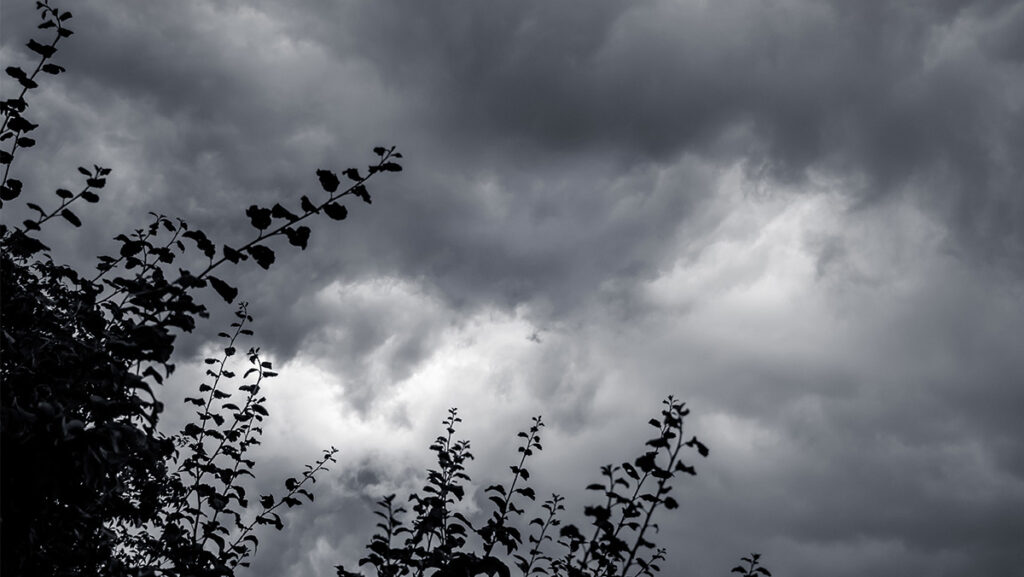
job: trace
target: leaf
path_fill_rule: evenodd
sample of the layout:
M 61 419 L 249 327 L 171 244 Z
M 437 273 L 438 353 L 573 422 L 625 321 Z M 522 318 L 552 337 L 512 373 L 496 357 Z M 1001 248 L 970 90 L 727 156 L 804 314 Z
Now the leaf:
M 31 123 L 23 117 L 19 116 L 10 120 L 7 127 L 16 132 L 28 133 L 38 127 L 38 124 Z
M 342 172 L 346 177 L 353 181 L 358 182 L 363 180 L 359 173 L 357 169 L 353 168 L 349 168 Z
M 85 200 L 90 203 L 95 203 L 99 202 L 100 198 L 98 195 L 93 192 L 89 191 L 83 191 L 80 196 Z
M 56 48 L 52 46 L 43 45 L 32 39 L 25 45 L 31 50 L 41 55 L 45 58 L 52 57 L 56 50 Z
M 35 145 L 36 141 L 32 138 L 23 136 L 17 139 L 16 141 L 19 147 L 25 148 L 29 148 Z
M 197 248 L 203 252 L 208 258 L 212 259 L 216 255 L 215 245 L 206 237 L 205 233 L 200 230 L 189 230 L 181 234 L 183 237 L 192 239 L 196 242 Z
M 383 156 L 387 151 L 384 147 L 378 146 L 373 148 L 373 152 L 379 156 Z
M 325 213 L 333 220 L 344 220 L 347 216 L 347 208 L 337 203 L 329 203 L 323 207 Z
M 399 172 L 403 169 L 400 165 L 394 162 L 387 162 L 380 165 L 380 169 L 387 172 Z
M 270 248 L 260 245 L 255 245 L 248 247 L 247 251 L 256 261 L 258 265 L 265 269 L 269 269 L 270 265 L 275 261 L 275 253 Z
M 13 200 L 19 196 L 21 191 L 21 182 L 14 179 L 8 179 L 7 183 L 0 187 L 0 200 L 7 201 Z
M 678 502 L 674 498 L 670 497 L 666 497 L 663 502 L 666 509 L 671 510 L 677 509 L 679 506 Z
M 104 187 L 107 179 L 101 178 L 90 178 L 86 180 L 87 186 L 98 189 Z
M 19 67 L 10 66 L 5 69 L 5 71 L 8 75 L 14 78 L 19 80 L 27 77 L 26 73 Z
M 247 260 L 249 256 L 226 245 L 223 245 L 222 249 L 225 259 L 233 263 L 237 264 L 241 260 Z
M 211 275 L 207 277 L 211 285 L 222 298 L 229 304 L 237 297 L 238 289 L 231 286 L 217 277 Z
M 279 203 L 275 203 L 271 210 L 271 215 L 275 218 L 281 219 L 285 219 L 291 222 L 297 221 L 299 217 L 289 211 L 280 204 Z
M 304 250 L 307 248 L 307 245 L 310 234 L 310 228 L 305 226 L 301 226 L 295 229 L 288 228 L 284 230 L 290 244 L 297 246 Z
M 318 169 L 316 172 L 321 186 L 326 192 L 335 193 L 340 185 L 340 182 L 336 174 L 331 171 L 322 169 Z
M 686 465 L 680 461 L 675 465 L 675 471 L 680 472 L 684 472 L 694 476 L 697 474 L 695 468 L 691 466 Z
M 709 455 L 709 449 L 694 436 L 691 440 L 686 443 L 687 445 L 697 447 L 698 452 L 701 456 L 706 457 Z
M 525 497 L 534 501 L 536 497 L 534 490 L 529 487 L 523 487 L 525 488 L 516 489 L 516 492 Z
M 51 63 L 47 63 L 42 66 L 41 70 L 50 74 L 54 74 L 55 75 L 60 73 L 65 72 L 65 68 Z
M 361 185 L 357 185 L 352 189 L 352 194 L 358 197 L 368 204 L 372 204 L 372 200 L 365 186 Z
M 80 227 L 82 224 L 78 217 L 72 212 L 68 209 L 64 208 L 60 214 L 66 220 L 76 227 Z
M 0 163 L 5 165 L 10 163 L 13 159 L 13 155 L 6 151 L 0 151 Z
M 58 189 L 54 192 L 57 196 L 63 199 L 70 199 L 75 195 L 71 191 L 64 189 Z
M 300 201 L 300 206 L 303 211 L 307 213 L 316 213 L 320 211 L 317 208 L 307 196 L 303 195 Z
M 272 223 L 270 209 L 262 208 L 254 204 L 249 207 L 245 212 L 246 216 L 248 216 L 253 227 L 261 231 L 267 229 Z
M 732 568 L 730 572 L 735 573 L 739 573 L 743 574 L 747 571 L 741 566 L 735 566 L 737 567 Z

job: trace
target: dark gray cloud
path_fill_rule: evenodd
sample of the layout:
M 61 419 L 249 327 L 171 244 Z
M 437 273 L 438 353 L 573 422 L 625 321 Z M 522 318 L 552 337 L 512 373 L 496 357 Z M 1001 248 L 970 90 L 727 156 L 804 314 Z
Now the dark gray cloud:
M 282 247 L 270 273 L 244 266 L 225 274 L 251 303 L 260 342 L 285 370 L 272 395 L 264 471 L 273 483 L 324 445 L 343 444 L 343 462 L 313 506 L 294 512 L 286 534 L 267 536 L 253 575 L 331 575 L 334 561 L 353 562 L 371 523 L 366 504 L 380 494 L 412 488 L 445 407 L 460 404 L 478 457 L 473 478 L 485 483 L 504 467 L 512 433 L 542 411 L 550 427 L 537 484 L 571 495 L 578 510 L 598 464 L 628 457 L 644 439 L 643 423 L 665 393 L 678 392 L 695 407 L 692 428 L 714 451 L 681 498 L 684 514 L 664 521 L 670 574 L 719 575 L 749 549 L 763 551 L 776 575 L 994 574 L 1019 564 L 1024 457 L 1019 444 L 1021 291 L 1024 125 L 1024 5 L 1013 1 L 809 2 L 791 0 L 524 2 L 193 2 L 178 3 L 76 2 L 75 34 L 58 56 L 67 69 L 32 100 L 40 145 L 17 159 L 19 175 L 37 195 L 74 183 L 74 166 L 96 163 L 115 169 L 100 211 L 81 211 L 85 232 L 50 237 L 60 255 L 85 263 L 151 210 L 185 218 L 230 245 L 249 238 L 244 208 L 318 193 L 314 170 L 365 164 L 375 144 L 397 145 L 406 156 L 405 171 L 373 183 L 374 204 L 352 203 L 346 223 L 318 223 L 305 254 Z M 29 3 L 3 6 L 3 62 L 24 62 Z M 203 350 L 205 333 L 181 341 L 185 357 Z

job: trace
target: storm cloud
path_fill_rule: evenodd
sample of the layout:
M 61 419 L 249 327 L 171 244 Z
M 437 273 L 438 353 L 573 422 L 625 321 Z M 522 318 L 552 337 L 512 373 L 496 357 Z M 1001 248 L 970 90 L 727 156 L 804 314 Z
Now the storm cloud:
M 667 393 L 684 398 L 694 410 L 688 425 L 713 451 L 680 494 L 681 509 L 663 517 L 659 542 L 670 549 L 665 574 L 722 575 L 748 551 L 760 551 L 775 575 L 981 575 L 1014 573 L 1024 532 L 1023 359 L 1019 342 L 1024 319 L 1024 4 L 1013 1 L 596 0 L 511 2 L 355 0 L 142 3 L 84 0 L 73 5 L 75 34 L 57 56 L 69 72 L 48 81 L 31 102 L 39 145 L 16 158 L 16 171 L 39 199 L 75 180 L 74 166 L 98 164 L 114 169 L 98 210 L 81 212 L 84 228 L 48 239 L 61 257 L 86 264 L 153 211 L 183 218 L 225 244 L 250 236 L 244 208 L 317 194 L 316 169 L 365 165 L 377 145 L 395 145 L 405 155 L 403 172 L 371 180 L 372 205 L 351 202 L 348 221 L 317 223 L 305 253 L 282 246 L 270 272 L 242 266 L 229 273 L 254 313 L 258 340 L 283 374 L 272 388 L 262 472 L 271 483 L 333 443 L 342 449 L 341 462 L 319 489 L 316 503 L 289 513 L 287 532 L 265 537 L 251 575 L 332 575 L 336 563 L 354 565 L 371 530 L 370 505 L 380 495 L 414 490 L 447 407 L 459 406 L 477 458 L 469 472 L 483 486 L 497 479 L 514 455 L 514 434 L 541 412 L 548 424 L 544 451 L 533 468 L 538 489 L 569 495 L 572 512 L 581 509 L 599 465 L 632 457 L 645 439 L 644 424 Z M 165 391 L 169 405 L 193 385 L 220 316 L 180 342 L 181 370 Z M 5 63 L 27 63 L 32 6 L 4 3 L 1 54 Z M 186 417 L 172 408 L 164 421 L 170 430 Z

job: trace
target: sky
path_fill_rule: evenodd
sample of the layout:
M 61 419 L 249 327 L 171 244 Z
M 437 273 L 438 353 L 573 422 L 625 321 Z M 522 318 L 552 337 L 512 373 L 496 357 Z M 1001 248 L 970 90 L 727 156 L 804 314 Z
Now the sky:
M 262 482 L 276 485 L 331 444 L 341 449 L 338 465 L 318 482 L 316 503 L 289 511 L 286 532 L 266 534 L 248 576 L 322 577 L 357 561 L 372 532 L 372 503 L 382 495 L 415 490 L 448 407 L 458 407 L 474 454 L 469 514 L 486 506 L 482 487 L 507 480 L 519 432 L 542 414 L 544 447 L 531 468 L 538 494 L 561 493 L 578 519 L 601 465 L 633 459 L 650 436 L 646 422 L 670 393 L 688 403 L 686 430 L 711 448 L 708 459 L 691 457 L 699 475 L 677 484 L 678 509 L 661 516 L 657 541 L 670 550 L 663 575 L 725 575 L 742 555 L 757 550 L 774 575 L 1024 575 L 1024 346 L 1024 3 L 998 0 L 591 0 L 448 1 L 346 0 L 144 2 L 81 0 L 72 5 L 74 34 L 55 59 L 68 70 L 30 95 L 37 147 L 19 154 L 14 168 L 29 196 L 51 203 L 53 189 L 78 185 L 76 166 L 97 164 L 113 169 L 101 204 L 78 210 L 84 228 L 54 227 L 48 240 L 59 257 L 87 265 L 116 246 L 111 237 L 142 225 L 149 210 L 183 218 L 221 243 L 242 244 L 252 235 L 243 209 L 321 194 L 314 171 L 368 165 L 374 145 L 397 146 L 405 170 L 371 180 L 372 205 L 350 201 L 347 221 L 317 220 L 306 252 L 282 245 L 268 273 L 248 263 L 223 274 L 250 304 L 257 341 L 282 375 L 266 389 L 270 414 L 257 470 Z M 196 387 L 228 309 L 210 295 L 215 318 L 178 342 L 179 370 L 165 389 L 167 431 L 184 422 L 180 398 Z M 33 61 L 25 46 L 35 20 L 30 4 L 3 0 L 0 54 L 5 66 Z

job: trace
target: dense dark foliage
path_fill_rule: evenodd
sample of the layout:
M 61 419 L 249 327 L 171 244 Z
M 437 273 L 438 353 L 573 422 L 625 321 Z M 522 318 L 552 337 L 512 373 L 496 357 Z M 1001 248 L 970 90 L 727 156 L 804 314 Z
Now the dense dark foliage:
M 267 414 L 259 389 L 274 373 L 255 348 L 249 351 L 250 368 L 234 393 L 225 386 L 236 374 L 226 366 L 240 338 L 253 334 L 243 325 L 251 319 L 244 305 L 239 310 L 221 359 L 209 359 L 208 381 L 199 385 L 196 419 L 174 438 L 161 435 L 156 426 L 162 407 L 156 390 L 173 371 L 172 356 L 176 334 L 192 331 L 209 313 L 196 292 L 208 286 L 227 302 L 235 301 L 239 290 L 212 273 L 250 259 L 266 270 L 277 258 L 268 242 L 278 236 L 305 250 L 312 230 L 303 222 L 320 213 L 342 221 L 348 212 L 340 202 L 346 195 L 371 202 L 365 182 L 377 173 L 401 170 L 394 149 L 378 147 L 365 175 L 352 167 L 342 173 L 351 183 L 346 187 L 332 170 L 316 171 L 323 196 L 316 200 L 302 195 L 294 212 L 277 203 L 272 207 L 249 206 L 245 213 L 256 232 L 250 241 L 238 247 L 218 246 L 204 233 L 181 221 L 154 214 L 148 226 L 117 236 L 117 254 L 101 256 L 94 275 L 54 262 L 39 235 L 56 221 L 79 228 L 78 205 L 98 202 L 111 169 L 79 167 L 84 183 L 78 192 L 56 189 L 56 207 L 47 209 L 32 201 L 26 205 L 38 215 L 16 226 L 0 225 L 0 275 L 2 279 L 2 333 L 0 431 L 3 458 L 2 493 L 2 570 L 5 575 L 231 575 L 259 543 L 252 531 L 257 524 L 284 526 L 276 509 L 299 504 L 298 496 L 313 498 L 308 486 L 335 456 L 332 448 L 300 475 L 286 480 L 282 496 L 263 495 L 251 506 L 240 479 L 252 476 L 253 463 L 245 454 L 262 432 L 259 423 Z M 40 57 L 31 73 L 10 65 L 5 73 L 17 81 L 21 93 L 3 101 L 0 162 L 4 166 L 0 208 L 20 198 L 25 185 L 10 175 L 17 153 L 34 146 L 27 94 L 38 86 L 41 74 L 61 74 L 65 70 L 52 62 L 60 41 L 73 33 L 66 26 L 72 15 L 39 1 L 40 29 L 53 33 L 48 43 L 32 39 L 26 46 Z M 188 251 L 201 253 L 198 271 L 174 266 Z M 241 405 L 230 401 L 241 392 Z

